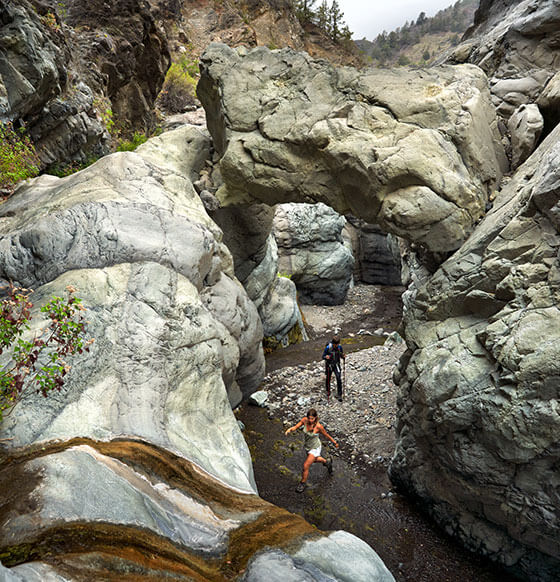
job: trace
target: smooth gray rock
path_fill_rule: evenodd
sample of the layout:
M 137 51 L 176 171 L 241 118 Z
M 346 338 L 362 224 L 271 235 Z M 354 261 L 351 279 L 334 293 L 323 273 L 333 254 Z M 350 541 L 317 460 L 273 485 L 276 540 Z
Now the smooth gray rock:
M 248 452 L 230 408 L 257 387 L 263 375 L 262 327 L 255 307 L 234 275 L 231 255 L 221 241 L 222 233 L 207 215 L 187 175 L 203 158 L 199 150 L 208 146 L 207 137 L 197 129 L 185 127 L 163 135 L 136 152 L 108 156 L 82 172 L 63 179 L 44 176 L 29 183 L 1 206 L 1 277 L 36 289 L 35 303 L 73 284 L 91 312 L 91 333 L 96 340 L 90 353 L 79 360 L 80 374 L 70 377 L 65 393 L 44 400 L 31 393 L 0 428 L 14 447 L 45 440 L 83 436 L 105 440 L 125 436 L 142 438 L 188 458 L 227 483 L 249 491 L 255 488 Z M 221 423 L 224 429 L 213 437 L 209 417 Z
M 560 131 L 558 127 L 520 168 L 496 199 L 494 206 L 466 243 L 432 275 L 417 281 L 417 287 L 404 296 L 405 307 L 404 328 L 408 349 L 395 376 L 400 385 L 398 439 L 390 470 L 392 480 L 415 495 L 438 522 L 470 548 L 487 555 L 526 578 L 552 582 L 560 568 L 558 500 L 560 446 L 557 437 L 560 430 L 560 265 L 558 260 L 560 245 L 559 199 Z
M 290 50 L 271 51 L 262 47 L 247 52 L 212 43 L 202 56 L 198 95 L 206 110 L 208 127 L 221 158 L 219 167 L 224 182 L 216 194 L 224 205 L 261 201 L 270 204 L 292 201 L 325 203 L 341 214 L 351 213 L 370 222 L 378 222 L 384 229 L 426 246 L 430 251 L 439 252 L 457 249 L 483 213 L 488 193 L 507 166 L 484 74 L 475 66 L 445 67 L 421 72 L 341 69 Z
M 300 560 L 295 560 L 289 555 L 279 550 L 274 550 L 259 554 L 252 559 L 248 566 L 247 570 L 242 579 L 243 582 L 336 582 L 333 578 L 325 575 L 317 568 Z
M 283 204 L 277 206 L 273 223 L 273 233 L 278 246 L 278 269 L 280 274 L 291 278 L 297 288 L 300 301 L 304 303 L 334 305 L 343 303 L 352 281 L 354 262 L 351 250 L 344 245 L 342 233 L 346 220 L 324 204 L 320 203 L 315 205 L 305 204 Z
M 242 579 L 245 582 L 285 581 L 294 582 L 394 582 L 394 578 L 374 551 L 364 542 L 355 536 L 346 532 L 338 531 L 318 540 L 305 541 L 301 547 L 291 555 L 279 550 L 273 550 L 260 553 L 252 559 Z M 331 555 L 336 555 L 338 559 L 332 560 Z
M 290 343 L 289 333 L 297 326 L 302 340 L 307 340 L 308 338 L 304 325 L 302 315 L 298 304 L 296 287 L 292 280 L 284 276 L 278 275 L 270 287 L 265 301 L 261 306 L 259 310 L 263 326 L 263 331 L 265 338 L 275 338 L 279 343 L 285 347 Z
M 265 404 L 268 398 L 268 393 L 263 390 L 255 392 L 249 397 L 248 402 L 251 404 L 261 407 L 265 406 Z
M 512 167 L 516 168 L 527 159 L 534 150 L 539 139 L 544 125 L 544 121 L 537 104 L 530 104 L 528 105 L 521 105 L 511 116 L 508 122 L 508 127 L 511 136 L 512 152 Z
M 340 582 L 394 582 L 394 578 L 374 550 L 367 544 L 352 534 L 342 531 L 337 531 L 319 540 L 305 542 L 300 550 L 295 553 L 296 557 L 319 568 L 323 573 Z M 337 556 L 337 560 L 332 560 L 330 557 L 334 552 Z
M 3 567 L 0 563 L 0 582 L 70 582 L 70 579 L 58 573 L 51 567 L 45 564 L 38 562 L 29 562 L 10 569 Z

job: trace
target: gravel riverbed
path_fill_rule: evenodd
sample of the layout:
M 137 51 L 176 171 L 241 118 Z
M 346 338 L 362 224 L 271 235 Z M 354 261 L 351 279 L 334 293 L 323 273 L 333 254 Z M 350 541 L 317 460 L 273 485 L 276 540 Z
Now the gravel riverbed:
M 268 393 L 265 407 L 244 404 L 236 409 L 236 416 L 245 426 L 244 435 L 251 453 L 257 486 L 261 497 L 303 517 L 323 531 L 343 529 L 356 535 L 372 546 L 388 566 L 397 582 L 455 582 L 459 581 L 496 582 L 504 579 L 503 573 L 487 562 L 467 552 L 441 532 L 420 513 L 416 507 L 393 487 L 388 478 L 387 469 L 395 445 L 396 398 L 398 389 L 392 382 L 393 370 L 406 346 L 386 338 L 400 326 L 402 288 L 360 285 L 349 291 L 346 303 L 341 306 L 302 306 L 310 340 L 267 355 L 267 374 L 260 388 Z M 307 487 L 304 493 L 295 492 L 304 459 L 303 436 L 300 431 L 285 437 L 285 428 L 296 423 L 310 407 L 316 408 L 321 422 L 340 445 L 340 451 L 324 444 L 324 454 L 334 458 L 334 474 L 330 476 L 322 465 L 314 464 L 311 468 Z M 343 402 L 338 402 L 334 396 L 337 390 L 333 379 L 330 402 L 326 401 L 324 365 L 321 359 L 323 348 L 335 332 L 340 334 L 346 355 L 346 388 Z
M 311 340 L 308 346 L 299 346 L 310 361 L 280 367 L 269 371 L 261 386 L 268 394 L 266 405 L 271 416 L 281 419 L 286 426 L 293 425 L 312 407 L 317 409 L 320 420 L 328 431 L 343 444 L 351 459 L 362 463 L 387 462 L 394 448 L 397 388 L 392 381 L 393 369 L 406 348 L 396 330 L 400 323 L 400 296 L 403 288 L 360 285 L 350 290 L 345 304 L 340 306 L 301 306 Z M 343 368 L 344 391 L 342 403 L 336 399 L 336 378 L 332 377 L 330 398 L 327 402 L 325 380 L 325 365 L 321 359 L 323 348 L 335 332 L 340 334 L 346 358 Z M 380 344 L 368 347 L 362 347 L 371 343 Z M 274 354 L 268 358 L 274 362 Z

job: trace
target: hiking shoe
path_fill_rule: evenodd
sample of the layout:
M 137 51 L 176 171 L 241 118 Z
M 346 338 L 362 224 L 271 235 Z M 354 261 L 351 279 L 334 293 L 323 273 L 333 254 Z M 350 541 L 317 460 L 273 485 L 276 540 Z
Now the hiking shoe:
M 302 482 L 301 482 L 297 485 L 296 490 L 296 492 L 301 493 L 305 490 L 306 484 Z
M 326 463 L 326 467 L 329 474 L 332 475 L 333 471 L 333 463 L 332 458 L 328 458 Z
M 341 400 L 343 400 L 341 395 L 337 395 L 337 400 L 341 402 L 343 401 Z

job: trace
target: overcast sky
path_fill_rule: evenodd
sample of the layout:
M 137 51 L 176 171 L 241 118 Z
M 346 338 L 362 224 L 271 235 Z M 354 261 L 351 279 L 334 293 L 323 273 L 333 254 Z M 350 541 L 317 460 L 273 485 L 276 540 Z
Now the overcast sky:
M 337 0 L 345 16 L 345 20 L 353 34 L 354 40 L 364 38 L 371 40 L 384 30 L 388 32 L 401 26 L 407 21 L 415 20 L 422 11 L 428 16 L 432 16 L 440 10 L 455 3 L 455 0 Z

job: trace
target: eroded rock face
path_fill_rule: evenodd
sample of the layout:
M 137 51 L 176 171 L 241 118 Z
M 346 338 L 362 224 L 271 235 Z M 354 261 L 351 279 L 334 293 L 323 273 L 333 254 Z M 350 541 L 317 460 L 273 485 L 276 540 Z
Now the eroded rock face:
M 82 172 L 64 179 L 43 175 L 2 205 L 2 279 L 36 289 L 37 301 L 71 284 L 77 287 L 91 311 L 91 332 L 97 339 L 91 354 L 80 362 L 80 372 L 63 397 L 18 407 L 2 427 L 16 446 L 29 445 L 38 440 L 77 436 L 108 439 L 124 433 L 180 451 L 202 465 L 229 463 L 234 474 L 239 470 L 246 476 L 232 481 L 251 485 L 250 460 L 245 456 L 232 463 L 223 453 L 212 452 L 214 445 L 222 447 L 237 433 L 228 400 L 234 405 L 258 386 L 263 373 L 262 328 L 255 308 L 234 276 L 231 255 L 221 240 L 222 233 L 208 217 L 189 179 L 182 172 L 185 165 L 200 166 L 208 151 L 208 138 L 197 129 L 182 128 L 150 142 L 136 153 L 113 154 Z M 229 429 L 212 439 L 206 418 L 213 415 L 225 416 Z M 212 474 L 229 473 L 216 466 Z
M 342 214 L 350 213 L 381 225 L 387 230 L 424 246 L 436 254 L 457 249 L 483 213 L 489 191 L 507 167 L 483 73 L 477 67 L 447 67 L 421 72 L 337 69 L 323 61 L 313 61 L 308 55 L 285 49 L 274 52 L 264 48 L 235 50 L 213 43 L 202 56 L 202 75 L 197 92 L 206 110 L 208 126 L 221 157 L 220 167 L 224 182 L 217 194 L 224 205 L 257 200 L 271 204 L 289 201 L 323 202 Z
M 495 201 L 495 206 L 460 250 L 410 296 L 405 296 L 405 330 L 409 352 L 397 374 L 401 389 L 397 449 L 390 469 L 393 480 L 417 496 L 434 517 L 469 547 L 482 552 L 531 580 L 555 581 L 560 567 L 558 506 L 559 474 L 560 388 L 560 212 L 560 129 L 556 129 L 514 176 Z
M 351 250 L 345 245 L 341 234 L 346 222 L 344 218 L 325 205 L 320 203 L 315 205 L 305 204 L 283 204 L 276 207 L 273 224 L 273 232 L 278 248 L 278 269 L 281 274 L 290 278 L 295 283 L 302 303 L 330 305 L 337 305 L 343 303 L 352 280 L 354 260 Z
M 560 67 L 560 7 L 555 0 L 482 0 L 475 16 L 474 26 L 469 30 L 463 43 L 451 51 L 447 58 L 448 62 L 468 62 L 476 64 L 484 70 L 489 78 L 492 97 L 499 113 L 507 122 L 516 109 L 523 105 L 538 103 L 544 122 L 545 135 L 551 131 L 560 120 L 556 73 Z M 514 160 L 515 167 L 524 160 Z
M 162 84 L 170 59 L 164 34 L 157 28 L 145 2 L 138 0 L 119 0 L 108 3 L 97 0 L 73 0 L 65 3 L 20 1 L 0 3 L 0 115 L 0 121 L 9 120 L 26 124 L 28 132 L 36 146 L 43 167 L 79 162 L 108 153 L 111 138 L 106 128 L 112 124 L 120 129 L 145 131 L 153 125 L 153 104 Z
M 279 544 L 301 572 L 314 571 L 323 579 L 328 573 L 348 581 L 345 555 L 351 555 L 353 572 L 378 573 L 381 582 L 395 582 L 374 551 L 350 534 L 323 535 L 302 519 L 261 500 L 256 494 L 250 455 L 230 406 L 255 389 L 263 375 L 262 328 L 255 306 L 234 274 L 232 256 L 222 240 L 222 232 L 208 216 L 192 182 L 209 154 L 209 135 L 189 126 L 150 140 L 135 152 L 110 155 L 83 171 L 63 179 L 45 175 L 27 183 L 0 207 L 0 272 L 2 280 L 35 287 L 34 333 L 41 326 L 37 308 L 54 294 L 61 296 L 66 285 L 74 285 L 88 310 L 88 333 L 96 339 L 90 352 L 80 356 L 62 391 L 45 398 L 30 391 L 1 424 L 0 486 L 4 501 L 0 509 L 0 556 L 0 578 L 8 580 L 97 580 L 133 572 L 136 579 L 220 580 L 241 578 L 252 555 L 272 553 Z M 268 570 L 258 566 L 252 571 L 262 578 Z

